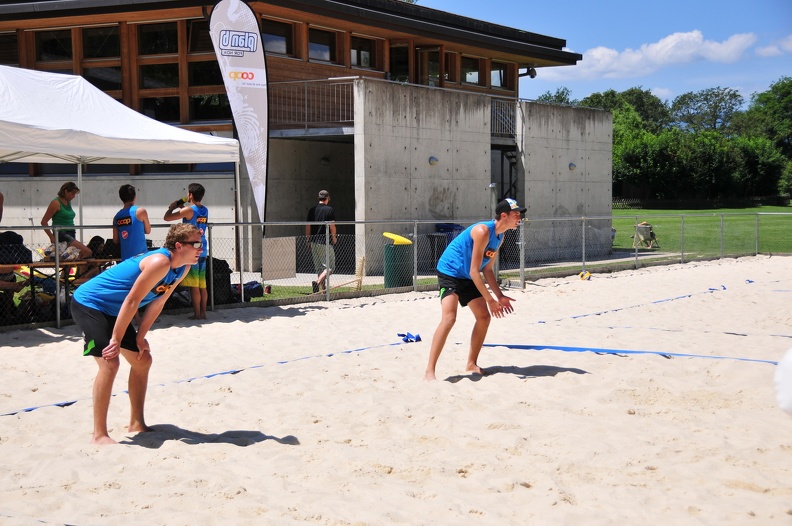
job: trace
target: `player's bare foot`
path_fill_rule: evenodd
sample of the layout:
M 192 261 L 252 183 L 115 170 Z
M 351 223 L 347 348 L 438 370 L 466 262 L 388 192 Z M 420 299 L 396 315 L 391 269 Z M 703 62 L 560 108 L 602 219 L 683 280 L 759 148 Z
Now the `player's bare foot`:
M 98 437 L 93 437 L 90 443 L 96 445 L 110 445 L 117 444 L 117 442 L 113 439 L 106 435 L 104 436 Z
M 151 432 L 155 429 L 144 424 L 135 423 L 137 424 L 131 424 L 128 428 L 128 432 L 132 433 Z
M 489 373 L 484 369 L 475 364 L 472 366 L 468 366 L 466 370 L 466 372 L 483 376 L 487 376 Z
M 436 379 L 435 373 L 433 372 L 426 372 L 424 376 L 424 381 L 435 381 Z

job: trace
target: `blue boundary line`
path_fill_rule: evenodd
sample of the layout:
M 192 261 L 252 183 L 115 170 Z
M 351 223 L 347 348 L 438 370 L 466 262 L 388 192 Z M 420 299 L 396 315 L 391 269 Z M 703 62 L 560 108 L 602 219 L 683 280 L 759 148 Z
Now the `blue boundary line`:
M 778 362 L 770 360 L 736 357 L 711 355 L 707 355 L 680 353 L 671 353 L 658 351 L 640 350 L 627 350 L 581 347 L 542 345 L 500 344 L 484 344 L 483 347 L 503 347 L 520 350 L 550 350 L 568 352 L 591 352 L 597 354 L 624 355 L 630 355 L 649 354 L 661 356 L 666 358 L 677 357 L 683 357 L 730 360 L 772 364 L 777 366 Z

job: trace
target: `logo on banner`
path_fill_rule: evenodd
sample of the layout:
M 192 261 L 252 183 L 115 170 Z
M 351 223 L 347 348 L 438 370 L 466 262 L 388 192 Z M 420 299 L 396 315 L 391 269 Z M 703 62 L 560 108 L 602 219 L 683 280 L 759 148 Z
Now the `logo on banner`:
M 227 75 L 233 80 L 237 80 L 241 79 L 244 80 L 253 80 L 255 77 L 255 73 L 247 71 L 242 72 L 238 71 L 232 71 Z
M 220 40 L 219 45 L 222 56 L 243 56 L 247 52 L 255 52 L 258 47 L 258 34 L 249 32 L 228 30 L 222 30 L 220 33 Z

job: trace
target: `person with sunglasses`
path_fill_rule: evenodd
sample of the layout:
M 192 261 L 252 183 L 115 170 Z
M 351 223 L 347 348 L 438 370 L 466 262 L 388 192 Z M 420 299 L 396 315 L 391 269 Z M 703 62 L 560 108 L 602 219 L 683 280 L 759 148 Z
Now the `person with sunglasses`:
M 83 355 L 93 357 L 99 369 L 93 387 L 93 406 L 94 426 L 91 443 L 101 445 L 117 443 L 108 434 L 107 419 L 113 384 L 120 365 L 119 354 L 131 365 L 128 382 L 131 411 L 128 432 L 133 433 L 151 431 L 145 422 L 144 407 L 149 371 L 152 363 L 151 350 L 146 335 L 161 312 L 164 304 L 200 256 L 203 246 L 199 229 L 188 223 L 180 223 L 172 226 L 168 232 L 163 247 L 125 260 L 98 275 L 76 289 L 71 306 L 72 317 L 84 334 L 85 345 Z M 138 308 L 148 305 L 136 330 L 131 322 Z

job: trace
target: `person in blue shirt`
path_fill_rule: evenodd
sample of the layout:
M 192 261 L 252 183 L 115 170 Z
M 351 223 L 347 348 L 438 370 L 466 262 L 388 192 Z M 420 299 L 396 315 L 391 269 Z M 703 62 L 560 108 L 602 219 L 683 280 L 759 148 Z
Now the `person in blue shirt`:
M 114 216 L 113 225 L 113 242 L 121 248 L 121 261 L 142 253 L 147 252 L 146 236 L 152 232 L 147 212 L 144 208 L 136 205 L 136 188 L 130 184 L 120 186 L 119 195 L 124 207 Z
M 195 225 L 200 230 L 203 247 L 199 261 L 191 267 L 190 271 L 184 281 L 183 285 L 190 288 L 190 291 L 194 314 L 190 319 L 197 320 L 205 320 L 208 300 L 208 292 L 206 278 L 206 267 L 208 252 L 208 246 L 205 235 L 208 218 L 208 208 L 201 203 L 206 190 L 200 183 L 193 183 L 188 186 L 187 203 L 180 199 L 170 204 L 168 210 L 164 216 L 164 221 L 170 221 L 181 219 L 183 223 L 189 223 Z
M 480 222 L 470 226 L 453 239 L 443 253 L 437 264 L 438 283 L 440 288 L 441 310 L 441 320 L 434 334 L 430 349 L 429 359 L 424 378 L 428 381 L 436 380 L 435 369 L 446 340 L 456 321 L 458 305 L 468 306 L 475 317 L 466 369 L 470 373 L 485 375 L 486 371 L 476 363 L 492 317 L 499 318 L 514 311 L 511 302 L 515 300 L 502 294 L 493 269 L 506 230 L 518 228 L 525 208 L 521 208 L 514 199 L 505 199 L 496 205 L 494 220 Z
M 108 435 L 107 418 L 113 383 L 120 365 L 119 354 L 131 365 L 128 383 L 131 411 L 128 432 L 143 432 L 151 430 L 145 423 L 144 407 L 149 371 L 152 363 L 151 349 L 146 336 L 173 291 L 186 275 L 191 265 L 197 262 L 203 246 L 198 229 L 191 224 L 176 224 L 168 231 L 163 247 L 125 260 L 94 277 L 76 289 L 71 304 L 71 316 L 84 334 L 85 345 L 83 355 L 93 357 L 99 368 L 93 387 L 93 406 L 94 426 L 91 443 L 100 445 L 117 443 Z M 148 305 L 136 331 L 131 322 L 138 308 Z

